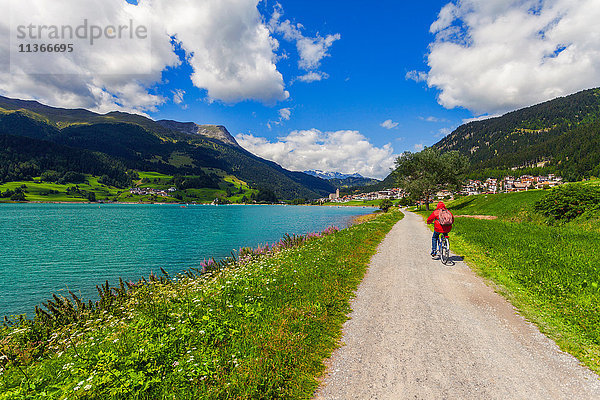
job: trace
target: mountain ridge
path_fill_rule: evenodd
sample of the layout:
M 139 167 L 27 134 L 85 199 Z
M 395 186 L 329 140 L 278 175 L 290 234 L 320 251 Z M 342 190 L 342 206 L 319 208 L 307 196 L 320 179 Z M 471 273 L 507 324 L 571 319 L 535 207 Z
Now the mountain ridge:
M 357 173 L 350 174 L 346 174 L 338 172 L 330 172 L 319 170 L 304 170 L 303 173 L 314 176 L 324 179 L 328 180 L 335 179 L 358 178 L 365 178 L 361 174 Z
M 224 126 L 173 122 L 179 129 L 170 129 L 167 122 L 162 124 L 144 116 L 114 111 L 106 114 L 99 114 L 83 109 L 65 109 L 47 106 L 35 101 L 12 99 L 0 96 L 0 135 L 21 136 L 36 141 L 50 142 L 62 147 L 99 153 L 111 158 L 114 163 L 122 163 L 126 169 L 154 171 L 171 174 L 193 174 L 205 168 L 218 168 L 256 187 L 271 190 L 280 198 L 284 199 L 321 197 L 335 191 L 335 187 L 322 179 L 298 172 L 286 170 L 274 162 L 261 158 L 240 147 Z M 18 148 L 0 149 L 0 152 L 18 151 Z M 193 127 L 195 134 L 185 132 Z

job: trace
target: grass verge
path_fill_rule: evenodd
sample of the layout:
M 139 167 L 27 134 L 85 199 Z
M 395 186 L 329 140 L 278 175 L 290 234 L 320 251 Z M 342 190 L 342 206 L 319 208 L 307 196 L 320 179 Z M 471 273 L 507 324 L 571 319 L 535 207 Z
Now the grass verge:
M 105 293 L 104 299 L 110 298 L 110 306 L 76 314 L 68 324 L 54 319 L 38 325 L 26 321 L 0 330 L 0 399 L 221 399 L 228 398 L 243 399 L 310 398 L 318 383 L 316 378 L 324 371 L 323 360 L 334 350 L 347 314 L 350 310 L 349 301 L 363 277 L 370 259 L 379 243 L 402 215 L 399 211 L 392 211 L 370 221 L 326 236 L 309 236 L 295 246 L 265 253 L 261 251 L 245 252 L 243 259 L 223 269 L 200 276 L 181 276 L 174 280 L 154 281 L 134 286 L 122 297 Z

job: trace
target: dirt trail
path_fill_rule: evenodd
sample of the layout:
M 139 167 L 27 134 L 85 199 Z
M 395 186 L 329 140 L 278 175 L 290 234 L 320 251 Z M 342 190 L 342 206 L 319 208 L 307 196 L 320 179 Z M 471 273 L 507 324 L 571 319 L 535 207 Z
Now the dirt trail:
M 533 325 L 525 321 L 504 298 L 497 294 L 456 257 L 454 266 L 445 266 L 429 256 L 431 234 L 419 216 L 409 213 L 396 225 L 381 244 L 357 293 L 350 320 L 344 325 L 343 347 L 336 351 L 330 361 L 328 372 L 321 387 L 316 394 L 316 399 L 503 399 L 600 399 L 600 383 L 598 376 L 581 366 L 575 358 L 561 351 Z

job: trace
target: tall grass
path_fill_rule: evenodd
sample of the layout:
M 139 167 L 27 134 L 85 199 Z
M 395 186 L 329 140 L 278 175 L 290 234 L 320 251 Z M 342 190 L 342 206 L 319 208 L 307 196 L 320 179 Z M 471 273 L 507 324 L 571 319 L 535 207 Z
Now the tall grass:
M 316 379 L 323 370 L 323 360 L 335 347 L 349 308 L 349 300 L 365 272 L 369 260 L 380 241 L 402 215 L 398 212 L 390 212 L 366 223 L 339 232 L 333 231 L 301 237 L 289 236 L 268 248 L 242 250 L 237 259 L 222 263 L 207 261 L 198 270 L 174 278 L 151 278 L 148 282 L 111 289 L 106 285 L 100 289 L 109 305 L 80 306 L 75 300 L 63 311 L 70 319 L 55 321 L 52 313 L 35 321 L 21 320 L 0 330 L 0 399 L 46 398 L 51 399 L 229 399 L 309 398 L 317 385 Z M 65 300 L 53 299 L 54 306 L 64 307 Z
M 600 372 L 600 253 L 595 249 L 600 240 L 600 232 L 589 231 L 571 227 L 550 227 L 527 223 L 462 219 L 456 224 L 453 234 L 461 239 L 453 241 L 454 249 L 474 260 L 479 270 L 508 291 L 508 295 L 525 314 L 533 320 L 565 350 L 571 352 L 596 372 Z

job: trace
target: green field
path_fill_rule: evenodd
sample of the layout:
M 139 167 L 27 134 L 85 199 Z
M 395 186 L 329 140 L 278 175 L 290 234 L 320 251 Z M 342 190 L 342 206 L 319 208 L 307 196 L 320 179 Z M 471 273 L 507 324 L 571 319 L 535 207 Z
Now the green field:
M 600 253 L 596 250 L 600 237 L 597 221 L 593 226 L 582 217 L 567 224 L 551 226 L 544 223 L 545 219 L 534 211 L 533 204 L 549 191 L 531 191 L 511 194 L 473 196 L 448 203 L 450 210 L 457 215 L 497 215 L 499 220 L 481 220 L 469 218 L 456 218 L 451 235 L 452 248 L 482 275 L 492 280 L 526 317 L 536 323 L 541 330 L 555 340 L 562 349 L 571 353 L 596 372 L 600 372 Z M 429 212 L 420 212 L 425 216 Z
M 88 200 L 80 196 L 70 195 L 66 193 L 68 187 L 78 186 L 82 191 L 89 192 L 94 192 L 97 200 L 101 200 L 116 196 L 122 189 L 118 189 L 104 185 L 98 183 L 98 178 L 86 174 L 87 182 L 82 184 L 60 184 L 44 182 L 40 182 L 38 177 L 35 181 L 10 182 L 0 185 L 0 191 L 13 190 L 23 185 L 27 186 L 26 191 L 26 197 L 27 201 L 42 202 L 87 202 Z M 0 202 L 7 202 L 11 200 L 7 198 L 0 198 Z
M 544 190 L 530 190 L 521 192 L 492 194 L 485 194 L 474 196 L 468 196 L 452 201 L 447 201 L 447 206 L 455 215 L 491 215 L 506 219 L 531 218 L 533 211 L 533 204 L 544 196 L 548 192 Z M 437 203 L 433 203 L 434 208 Z
M 259 192 L 255 189 L 251 189 L 248 184 L 231 175 L 216 169 L 206 169 L 205 172 L 215 174 L 219 180 L 219 188 L 187 189 L 179 191 L 180 200 L 171 196 L 165 197 L 154 195 L 134 195 L 129 192 L 129 188 L 117 188 L 98 183 L 99 176 L 86 175 L 86 182 L 78 184 L 60 184 L 40 181 L 39 177 L 31 181 L 13 182 L 0 184 L 0 192 L 12 191 L 25 185 L 25 195 L 26 201 L 35 202 L 89 202 L 85 195 L 67 193 L 67 189 L 76 186 L 83 193 L 94 192 L 97 201 L 108 201 L 140 203 L 159 202 L 163 203 L 184 202 L 209 203 L 218 198 L 224 199 L 235 204 L 242 202 L 244 195 L 248 201 Z M 133 184 L 137 187 L 164 190 L 171 188 L 173 176 L 155 172 L 137 171 L 140 179 Z M 0 198 L 0 202 L 11 202 L 10 198 Z
M 353 201 L 343 202 L 344 203 L 336 202 L 327 202 L 323 203 L 323 205 L 330 206 L 365 206 L 378 207 L 381 202 L 381 200 L 351 200 Z
M 362 224 L 340 231 L 319 236 L 289 237 L 276 244 L 275 250 L 254 249 L 245 251 L 237 262 L 201 276 L 181 276 L 178 280 L 156 281 L 129 289 L 115 289 L 112 294 L 104 296 L 100 308 L 91 310 L 60 305 L 47 317 L 40 314 L 34 321 L 22 321 L 16 326 L 0 328 L 0 399 L 191 399 L 268 399 L 283 398 L 310 399 L 324 370 L 323 360 L 338 346 L 342 325 L 350 308 L 350 299 L 362 279 L 369 261 L 380 242 L 403 214 L 393 211 Z

